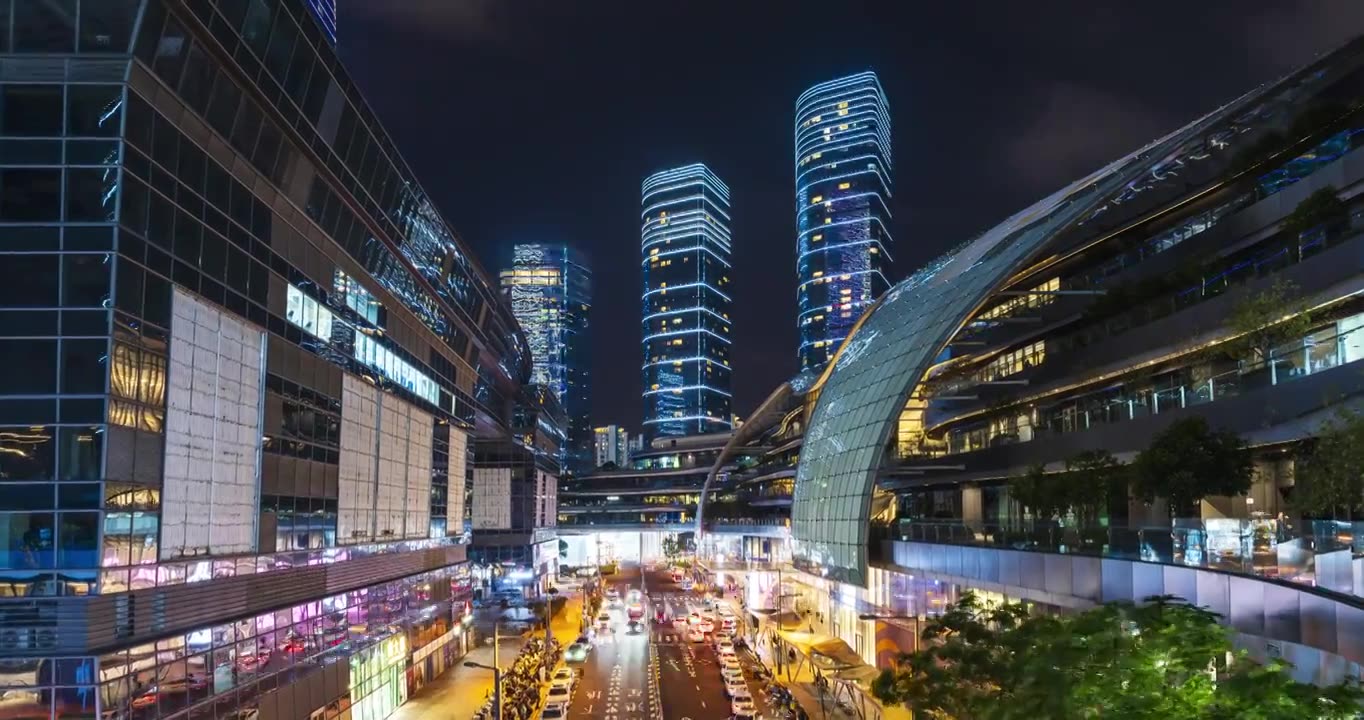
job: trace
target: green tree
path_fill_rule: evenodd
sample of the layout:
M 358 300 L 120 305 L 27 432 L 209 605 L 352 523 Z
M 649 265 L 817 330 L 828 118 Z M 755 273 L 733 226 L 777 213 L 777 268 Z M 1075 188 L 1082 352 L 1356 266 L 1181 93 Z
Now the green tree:
M 1171 516 L 1195 511 L 1199 501 L 1209 496 L 1235 496 L 1244 494 L 1250 489 L 1252 466 L 1250 456 L 1239 436 L 1231 432 L 1215 430 L 1201 416 L 1177 420 L 1154 438 L 1148 448 L 1140 453 L 1131 465 L 1133 493 L 1147 502 L 1162 498 L 1168 501 Z
M 1070 616 L 1031 616 L 1023 604 L 986 605 L 967 592 L 959 603 L 923 627 L 921 651 L 903 656 L 897 668 L 884 670 L 872 685 L 872 693 L 883 702 L 903 704 L 919 716 L 944 720 L 1021 720 L 1113 717 L 1136 720 L 1175 718 L 1353 718 L 1363 695 L 1353 684 L 1321 689 L 1293 681 L 1282 664 L 1259 666 L 1240 654 L 1232 654 L 1231 631 L 1217 623 L 1217 615 L 1165 596 L 1145 604 L 1113 603 Z
M 1056 476 L 1046 474 L 1044 467 L 1040 465 L 1035 465 L 1028 468 L 1023 474 L 1009 479 L 1009 495 L 1030 511 L 1036 520 L 1049 520 L 1054 519 L 1066 511 L 1068 504 L 1064 496 L 1064 488 Z
M 1328 185 L 1314 192 L 1299 202 L 1295 209 L 1283 220 L 1282 229 L 1292 234 L 1298 234 L 1315 229 L 1323 225 L 1345 219 L 1348 214 L 1348 208 L 1340 198 L 1336 188 Z
M 1312 326 L 1312 317 L 1301 297 L 1298 287 L 1291 281 L 1279 277 L 1265 290 L 1243 296 L 1232 308 L 1226 324 L 1234 338 L 1219 347 L 1220 351 L 1237 358 L 1246 358 L 1256 363 L 1265 361 L 1276 346 L 1306 336 Z
M 1065 461 L 1067 470 L 1065 481 L 1070 503 L 1082 527 L 1097 525 L 1099 517 L 1108 511 L 1111 506 L 1120 499 L 1125 500 L 1127 496 L 1126 474 L 1124 468 L 1111 453 L 1105 450 L 1083 451 Z
M 1343 410 L 1323 428 L 1310 451 L 1306 452 L 1297 465 L 1292 507 L 1297 511 L 1309 516 L 1353 519 L 1364 503 L 1364 415 Z
M 675 558 L 680 554 L 681 550 L 677 535 L 671 534 L 663 538 L 662 547 L 665 558 L 671 560 Z

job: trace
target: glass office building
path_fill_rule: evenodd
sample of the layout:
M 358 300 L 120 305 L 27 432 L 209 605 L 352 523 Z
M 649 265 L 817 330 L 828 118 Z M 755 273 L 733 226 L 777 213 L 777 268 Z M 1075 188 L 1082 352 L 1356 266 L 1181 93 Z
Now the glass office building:
M 816 85 L 798 97 L 795 115 L 795 165 L 797 220 L 798 322 L 801 341 L 798 351 L 802 370 L 819 370 L 827 363 L 864 310 L 888 288 L 892 176 L 891 126 L 887 99 L 874 72 L 865 72 Z
M 309 7 L 313 12 L 324 34 L 334 46 L 337 40 L 337 5 L 336 0 L 306 0 Z
M 646 437 L 678 436 L 725 431 L 731 428 L 730 357 L 731 332 L 729 284 L 731 246 L 728 187 L 704 165 L 696 164 L 651 174 L 642 184 L 642 245 L 643 291 L 642 300 L 644 423 Z
M 579 472 L 592 469 L 594 453 L 592 429 L 590 423 L 590 351 L 591 272 L 582 253 L 560 244 L 528 243 L 514 246 L 512 266 L 500 274 L 502 290 L 510 299 L 513 311 L 528 341 L 532 359 L 531 383 L 549 388 L 557 396 L 568 421 L 567 441 L 563 446 L 561 465 Z
M 0 382 L 0 646 L 5 684 L 2 712 L 13 717 L 344 717 L 419 652 L 454 625 L 467 585 L 464 509 L 465 479 L 482 443 L 511 437 L 511 404 L 530 375 L 529 353 L 509 306 L 431 204 L 338 60 L 323 30 L 303 1 L 5 0 L 0 3 L 0 352 L 6 363 Z

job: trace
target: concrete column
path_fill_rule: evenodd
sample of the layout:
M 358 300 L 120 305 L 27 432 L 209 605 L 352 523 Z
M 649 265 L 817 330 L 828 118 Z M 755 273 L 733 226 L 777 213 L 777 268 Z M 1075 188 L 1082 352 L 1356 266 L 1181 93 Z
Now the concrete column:
M 969 527 L 975 529 L 980 529 L 983 524 L 982 493 L 978 486 L 968 485 L 962 487 L 962 497 L 961 502 L 963 522 Z

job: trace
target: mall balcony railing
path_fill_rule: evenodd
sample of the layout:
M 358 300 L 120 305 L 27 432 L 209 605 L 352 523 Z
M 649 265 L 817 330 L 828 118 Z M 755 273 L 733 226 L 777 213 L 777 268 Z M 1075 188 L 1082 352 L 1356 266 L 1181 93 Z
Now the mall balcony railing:
M 1052 405 L 1036 428 L 980 428 L 948 434 L 948 453 L 953 454 L 1087 430 L 1096 425 L 1124 422 L 1166 412 L 1214 402 L 1260 388 L 1280 385 L 1361 360 L 1353 346 L 1364 341 L 1364 326 L 1335 334 L 1317 333 L 1272 349 L 1267 360 L 1216 374 L 1204 380 L 1164 388 L 1150 387 L 1132 392 L 1119 392 L 1107 397 L 1089 397 Z
M 1210 569 L 1311 586 L 1353 596 L 1364 596 L 1364 522 L 1312 521 L 1303 529 L 1273 518 L 1174 519 L 1170 525 L 1077 527 L 1053 522 L 969 523 L 957 520 L 897 520 L 894 524 L 874 526 L 873 539 L 879 540 L 993 547 L 1002 549 L 1097 556 Z

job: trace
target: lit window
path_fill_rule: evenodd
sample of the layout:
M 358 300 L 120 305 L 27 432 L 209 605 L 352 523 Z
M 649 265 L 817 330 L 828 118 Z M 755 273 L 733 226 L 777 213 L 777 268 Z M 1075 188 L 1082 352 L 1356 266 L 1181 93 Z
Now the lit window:
M 823 199 L 823 197 L 821 196 L 816 196 L 811 199 L 811 204 L 816 204 L 820 203 Z
M 674 324 L 679 324 L 682 322 L 682 318 L 676 318 L 671 322 Z
M 812 241 L 815 242 L 821 241 L 823 238 L 823 236 L 821 232 L 820 234 L 816 234 L 811 237 Z
M 813 123 L 817 123 L 821 121 L 822 117 L 817 115 L 811 118 L 811 122 Z
M 658 248 L 654 248 L 650 250 L 650 255 L 656 255 L 660 252 Z
M 831 218 L 826 217 L 825 219 L 824 217 L 824 224 L 829 224 L 832 222 Z
M 844 182 L 839 184 L 838 189 L 842 190 L 846 190 L 851 188 L 851 182 Z
M 837 108 L 840 109 L 846 109 L 849 105 L 850 104 L 846 101 L 841 101 L 843 102 L 838 103 Z
M 849 126 L 846 124 L 842 124 L 838 127 L 840 131 L 844 131 L 848 129 Z
M 848 114 L 848 110 L 840 110 L 838 114 L 840 116 L 845 116 Z
M 873 246 L 869 248 L 869 253 L 872 254 L 878 254 L 879 251 L 878 248 Z
M 810 157 L 813 159 L 820 159 L 822 156 L 822 152 L 816 152 Z
M 813 273 L 813 277 L 822 277 L 824 273 L 823 271 L 816 271 Z

